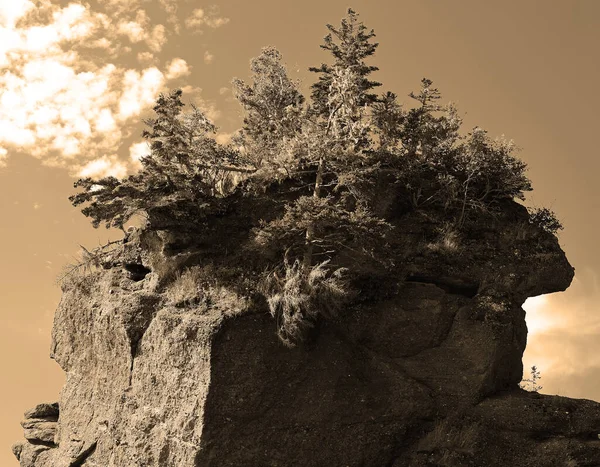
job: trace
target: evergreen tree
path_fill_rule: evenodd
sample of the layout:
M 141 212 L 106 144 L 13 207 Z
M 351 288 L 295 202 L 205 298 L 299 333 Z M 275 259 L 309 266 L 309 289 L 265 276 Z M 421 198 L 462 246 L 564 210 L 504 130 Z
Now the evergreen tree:
M 525 173 L 527 165 L 513 155 L 515 148 L 513 142 L 500 138 L 492 140 L 482 128 L 475 127 L 458 149 L 454 169 L 461 182 L 460 187 L 460 215 L 457 221 L 458 227 L 462 226 L 467 211 L 480 211 L 489 209 L 502 200 L 525 199 L 524 192 L 532 190 L 531 183 Z
M 428 206 L 441 205 L 447 208 L 457 195 L 457 181 L 454 166 L 461 137 L 459 132 L 462 121 L 456 109 L 452 104 L 440 105 L 441 94 L 437 88 L 433 88 L 431 80 L 424 78 L 421 82 L 421 88 L 418 93 L 411 92 L 409 96 L 418 102 L 417 106 L 406 111 L 397 104 L 395 95 L 389 93 L 375 106 L 373 116 L 374 125 L 380 135 L 381 145 L 379 149 L 387 164 L 392 166 L 397 185 L 403 186 L 403 196 L 412 208 L 423 208 Z M 391 151 L 393 157 L 388 157 Z
M 359 256 L 373 256 L 373 247 L 382 242 L 390 226 L 383 220 L 373 215 L 368 194 L 364 191 L 366 179 L 373 168 L 368 163 L 368 151 L 371 145 L 371 130 L 364 108 L 377 99 L 366 91 L 378 85 L 365 78 L 375 67 L 366 66 L 362 60 L 375 52 L 376 45 L 368 42 L 375 34 L 365 34 L 366 27 L 358 23 L 356 14 L 350 9 L 339 30 L 328 25 L 331 32 L 325 39 L 325 47 L 336 57 L 336 63 L 330 67 L 323 64 L 321 80 L 313 88 L 313 104 L 319 111 L 315 112 L 310 109 L 300 114 L 302 123 L 293 138 L 288 138 L 282 148 L 289 159 L 296 162 L 290 174 L 290 178 L 299 178 L 302 184 L 310 189 L 310 195 L 302 195 L 288 204 L 282 217 L 264 225 L 256 234 L 260 244 L 278 245 L 285 253 L 281 263 L 269 277 L 267 289 L 272 314 L 278 319 L 280 337 L 292 345 L 316 320 L 314 299 L 328 293 L 335 294 L 337 307 L 341 306 L 344 295 L 333 291 L 346 290 L 342 283 L 342 269 L 336 269 L 330 261 L 341 252 L 353 251 L 357 261 Z M 341 41 L 340 46 L 333 42 L 332 33 Z M 319 289 L 320 282 L 328 286 Z M 329 312 L 336 308 L 331 306 Z
M 74 186 L 83 190 L 69 198 L 74 206 L 87 204 L 82 210 L 83 214 L 91 218 L 95 228 L 103 223 L 108 227 L 121 228 L 135 214 L 158 206 L 183 200 L 208 207 L 231 190 L 231 177 L 236 173 L 253 172 L 252 168 L 245 165 L 237 153 L 230 148 L 218 144 L 213 137 L 216 128 L 199 109 L 192 105 L 192 112 L 182 113 L 181 90 L 176 90 L 167 95 L 160 95 L 154 108 L 157 117 L 144 121 L 149 128 L 141 135 L 150 142 L 150 154 L 141 159 L 142 168 L 138 173 L 121 180 L 111 177 L 95 180 L 88 178 L 78 180 Z
M 310 67 L 310 71 L 320 74 L 318 81 L 312 85 L 312 96 L 313 107 L 316 113 L 327 119 L 332 114 L 332 105 L 338 105 L 330 101 L 330 89 L 335 80 L 344 74 L 352 73 L 354 82 L 357 92 L 355 96 L 355 104 L 359 107 L 372 104 L 377 101 L 377 95 L 369 91 L 382 84 L 368 79 L 371 73 L 379 69 L 375 66 L 366 65 L 365 60 L 375 53 L 378 44 L 370 41 L 376 36 L 373 30 L 369 31 L 358 19 L 358 15 L 353 9 L 348 9 L 347 16 L 342 19 L 340 27 L 336 28 L 330 24 L 325 25 L 330 32 L 324 37 L 324 44 L 320 46 L 333 56 L 333 65 L 323 63 L 318 67 Z
M 458 131 L 462 122 L 458 116 L 455 108 L 451 105 L 444 106 L 439 103 L 441 96 L 440 91 L 432 86 L 434 82 L 424 77 L 421 82 L 421 87 L 418 93 L 411 92 L 409 96 L 418 102 L 417 107 L 410 109 L 405 115 L 399 135 L 403 145 L 406 155 L 425 154 L 431 157 L 451 148 L 459 137 Z
M 531 184 L 525 174 L 526 164 L 513 156 L 515 145 L 502 139 L 491 140 L 485 131 L 477 127 L 465 137 L 460 134 L 462 120 L 453 104 L 440 105 L 441 94 L 429 79 L 423 78 L 419 92 L 408 95 L 419 103 L 407 112 L 398 110 L 387 115 L 387 119 L 381 124 L 382 117 L 377 117 L 384 136 L 400 143 L 395 146 L 401 149 L 394 162 L 396 179 L 404 187 L 406 196 L 413 208 L 440 207 L 453 216 L 456 227 L 461 228 L 470 212 L 490 210 L 499 200 L 516 198 L 524 199 L 524 192 L 531 190 Z M 376 110 L 375 115 L 384 115 L 383 104 L 377 104 L 382 107 Z M 388 108 L 394 109 L 394 103 L 388 97 Z
M 519 384 L 520 388 L 526 390 L 530 392 L 536 392 L 540 391 L 543 387 L 539 384 L 539 380 L 542 378 L 540 372 L 535 365 L 530 368 L 530 378 L 523 379 L 521 383 Z
M 263 163 L 272 164 L 280 163 L 282 145 L 285 140 L 294 137 L 300 129 L 304 98 L 298 89 L 299 84 L 290 79 L 279 51 L 273 47 L 263 48 L 261 55 L 251 60 L 252 84 L 247 84 L 241 79 L 234 79 L 233 84 L 236 97 L 246 112 L 243 123 L 241 142 L 246 149 L 249 156 L 257 167 L 261 167 Z
M 372 122 L 373 130 L 379 137 L 379 150 L 388 151 L 393 151 L 397 149 L 397 145 L 401 142 L 401 129 L 405 119 L 406 115 L 401 106 L 397 101 L 397 95 L 391 92 L 387 92 L 379 101 L 373 104 L 372 115 Z

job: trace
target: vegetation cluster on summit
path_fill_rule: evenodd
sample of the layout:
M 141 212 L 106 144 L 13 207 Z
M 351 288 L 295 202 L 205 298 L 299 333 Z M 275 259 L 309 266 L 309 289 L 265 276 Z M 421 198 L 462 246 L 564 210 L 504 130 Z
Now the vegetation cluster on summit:
M 80 191 L 69 199 L 97 226 L 122 228 L 136 213 L 146 213 L 152 229 L 152 211 L 169 212 L 170 206 L 189 206 L 198 216 L 198 222 L 223 223 L 224 213 L 239 198 L 259 198 L 285 187 L 284 207 L 274 216 L 264 218 L 250 233 L 255 246 L 276 252 L 261 276 L 261 290 L 277 322 L 280 338 L 291 346 L 302 340 L 319 315 L 334 315 L 353 294 L 348 279 L 353 269 L 338 265 L 339 254 L 354 255 L 356 261 L 371 260 L 387 265 L 386 245 L 394 234 L 394 222 L 408 212 L 436 212 L 443 218 L 446 238 L 451 240 L 480 218 L 495 215 L 507 200 L 521 199 L 532 189 L 525 163 L 515 156 L 515 144 L 504 139 L 493 139 L 479 126 L 465 134 L 461 133 L 461 118 L 454 104 L 441 104 L 441 95 L 430 79 L 423 79 L 419 90 L 409 94 L 414 106 L 402 106 L 395 93 L 376 94 L 379 84 L 370 77 L 379 68 L 366 63 L 378 47 L 373 30 L 368 30 L 351 8 L 338 26 L 328 25 L 322 48 L 329 53 L 331 61 L 309 70 L 318 75 L 309 100 L 301 93 L 299 83 L 289 78 L 281 54 L 271 46 L 251 61 L 251 81 L 233 80 L 236 97 L 246 113 L 242 128 L 227 145 L 215 141 L 216 128 L 201 110 L 193 105 L 185 112 L 181 89 L 159 97 L 142 136 L 149 141 L 150 153 L 141 159 L 142 170 L 125 178 L 79 179 L 74 185 Z M 562 227 L 550 210 L 531 210 L 530 221 L 553 235 Z

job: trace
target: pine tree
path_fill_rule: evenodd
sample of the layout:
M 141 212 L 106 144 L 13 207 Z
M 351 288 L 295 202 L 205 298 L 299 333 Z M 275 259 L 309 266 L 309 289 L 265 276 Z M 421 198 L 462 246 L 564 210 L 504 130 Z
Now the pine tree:
M 418 153 L 432 156 L 438 153 L 440 149 L 447 148 L 457 141 L 461 122 L 456 113 L 456 109 L 452 106 L 443 106 L 439 104 L 441 97 L 440 91 L 432 86 L 433 82 L 427 78 L 422 78 L 421 87 L 418 93 L 411 92 L 409 96 L 418 102 L 417 106 L 406 113 L 400 135 L 406 154 L 410 156 Z
M 373 115 L 374 125 L 380 135 L 381 145 L 379 149 L 388 164 L 392 165 L 397 184 L 404 187 L 403 196 L 413 209 L 422 208 L 429 206 L 442 206 L 447 209 L 457 196 L 458 182 L 454 168 L 461 136 L 459 132 L 462 121 L 456 109 L 452 104 L 440 105 L 441 95 L 438 89 L 434 88 L 431 80 L 424 78 L 421 82 L 421 87 L 418 93 L 410 92 L 409 97 L 418 102 L 416 106 L 406 111 L 397 104 L 395 95 L 389 93 L 375 106 Z M 388 153 L 392 153 L 395 157 L 388 157 Z
M 355 256 L 373 257 L 373 247 L 383 240 L 390 227 L 384 220 L 373 215 L 368 194 L 365 190 L 367 175 L 373 169 L 368 162 L 368 152 L 372 144 L 370 124 L 364 108 L 377 100 L 376 96 L 367 92 L 380 84 L 368 80 L 366 76 L 378 68 L 364 65 L 364 59 L 374 53 L 377 45 L 369 42 L 375 33 L 366 33 L 366 28 L 358 22 L 356 13 L 350 9 L 339 30 L 329 25 L 330 34 L 326 36 L 324 48 L 330 51 L 335 59 L 334 65 L 311 70 L 323 73 L 318 82 L 313 86 L 312 107 L 301 113 L 302 125 L 283 147 L 292 160 L 297 162 L 290 174 L 290 178 L 298 177 L 302 184 L 310 189 L 310 195 L 302 195 L 287 205 L 283 216 L 263 226 L 256 234 L 260 244 L 278 245 L 286 254 L 270 276 L 268 290 L 271 312 L 278 318 L 280 336 L 291 345 L 316 320 L 314 300 L 319 296 L 341 290 L 349 292 L 343 284 L 342 271 L 329 261 L 341 252 L 353 251 Z M 336 293 L 334 302 L 340 307 L 344 294 Z M 329 285 L 319 290 L 321 283 Z
M 513 156 L 515 145 L 502 139 L 491 140 L 485 131 L 477 127 L 465 137 L 460 134 L 462 121 L 454 104 L 440 105 L 441 94 L 429 79 L 423 78 L 418 94 L 412 92 L 408 95 L 417 102 L 417 106 L 405 112 L 398 110 L 387 115 L 387 120 L 381 123 L 384 108 L 376 108 L 375 115 L 385 137 L 399 143 L 395 147 L 401 148 L 395 161 L 396 179 L 406 189 L 406 196 L 413 208 L 442 208 L 452 217 L 457 228 L 462 228 L 469 213 L 488 211 L 501 200 L 518 198 L 523 200 L 525 191 L 531 190 L 531 184 L 525 174 L 526 164 Z M 388 97 L 388 107 L 394 110 L 394 103 Z
M 324 37 L 324 44 L 320 46 L 333 56 L 333 65 L 323 63 L 318 67 L 310 67 L 310 71 L 320 74 L 318 81 L 312 85 L 312 96 L 313 109 L 326 120 L 332 114 L 332 103 L 330 99 L 330 90 L 336 78 L 338 79 L 345 74 L 352 74 L 357 92 L 355 96 L 355 105 L 359 107 L 372 104 L 377 101 L 377 95 L 369 91 L 382 84 L 368 79 L 371 73 L 379 69 L 375 66 L 366 65 L 365 60 L 375 53 L 378 44 L 370 41 L 376 36 L 373 30 L 369 31 L 358 19 L 358 15 L 353 9 L 348 9 L 347 16 L 342 19 L 340 27 L 336 28 L 330 24 L 325 25 L 330 32 Z
M 233 149 L 218 144 L 214 139 L 215 127 L 198 108 L 192 105 L 192 112 L 182 113 L 181 90 L 176 90 L 167 95 L 160 95 L 154 108 L 157 117 L 144 121 L 149 128 L 141 134 L 150 144 L 150 154 L 140 160 L 142 167 L 140 171 L 121 180 L 111 177 L 95 180 L 88 178 L 78 180 L 74 186 L 83 190 L 69 198 L 74 206 L 86 205 L 82 210 L 83 214 L 91 218 L 94 228 L 104 223 L 107 228 L 114 227 L 121 228 L 135 214 L 161 205 L 183 201 L 207 207 L 214 206 L 216 201 L 226 195 L 231 189 L 231 177 L 236 173 L 251 173 L 253 169 L 247 166 Z
M 233 84 L 236 97 L 245 111 L 241 142 L 246 148 L 248 155 L 258 168 L 264 164 L 276 164 L 281 163 L 281 146 L 286 139 L 293 138 L 300 130 L 303 105 L 305 99 L 299 91 L 299 83 L 292 81 L 288 76 L 286 68 L 282 61 L 282 57 L 279 51 L 273 47 L 268 47 L 263 49 L 261 54 L 251 61 L 252 84 L 247 84 L 241 79 L 234 79 Z
M 539 384 L 539 380 L 542 378 L 540 372 L 535 365 L 530 368 L 530 377 L 522 380 L 522 381 L 519 385 L 521 389 L 524 389 L 530 392 L 536 392 L 540 391 L 543 387 Z
M 372 120 L 373 130 L 379 137 L 379 151 L 394 151 L 401 142 L 401 129 L 406 117 L 406 113 L 398 102 L 396 94 L 388 91 L 379 101 L 373 104 L 372 115 Z

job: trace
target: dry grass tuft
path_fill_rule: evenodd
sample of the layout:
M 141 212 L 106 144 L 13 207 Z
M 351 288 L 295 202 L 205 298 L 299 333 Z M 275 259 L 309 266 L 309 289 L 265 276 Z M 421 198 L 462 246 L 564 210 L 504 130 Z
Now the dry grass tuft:
M 247 309 L 248 304 L 247 300 L 236 293 L 225 287 L 218 285 L 213 268 L 209 266 L 205 267 L 194 266 L 180 273 L 176 273 L 175 280 L 168 285 L 165 291 L 165 295 L 168 303 L 177 307 L 197 307 L 203 312 L 207 312 L 211 310 L 219 310 L 226 314 L 237 314 L 242 312 Z
M 100 246 L 90 251 L 82 246 L 79 257 L 75 259 L 72 263 L 66 264 L 62 269 L 56 280 L 57 286 L 58 284 L 63 292 L 77 287 L 86 290 L 90 287 L 98 271 L 102 270 L 104 265 L 109 262 L 111 257 L 121 251 L 122 247 L 122 242 L 118 240 Z
M 186 306 L 199 302 L 203 295 L 202 284 L 200 280 L 200 276 L 197 268 L 186 269 L 183 273 L 179 272 L 175 273 L 175 281 L 174 279 L 164 292 L 169 303 L 178 306 Z
M 459 250 L 460 244 L 460 237 L 459 233 L 452 225 L 446 225 L 439 230 L 440 234 L 438 238 L 435 242 L 427 244 L 427 247 L 429 250 L 441 253 L 453 253 Z
M 298 260 L 292 264 L 285 262 L 283 277 L 276 271 L 269 274 L 263 284 L 263 288 L 271 313 L 277 320 L 278 335 L 285 345 L 292 347 L 305 340 L 307 331 L 314 326 L 317 316 L 334 317 L 348 298 L 348 286 L 343 277 L 345 269 L 341 268 L 331 272 L 327 267 L 328 261 L 319 264 L 307 270 Z

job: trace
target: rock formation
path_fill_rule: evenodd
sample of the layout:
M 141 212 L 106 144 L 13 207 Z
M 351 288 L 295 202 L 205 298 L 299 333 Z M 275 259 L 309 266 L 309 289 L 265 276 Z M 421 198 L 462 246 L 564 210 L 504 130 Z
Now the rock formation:
M 67 374 L 59 405 L 40 405 L 24 416 L 25 441 L 13 448 L 23 467 L 244 466 L 390 466 L 600 466 L 600 403 L 527 392 L 519 388 L 527 330 L 522 305 L 527 297 L 566 290 L 574 273 L 554 236 L 529 223 L 525 207 L 508 201 L 499 213 L 455 238 L 439 229 L 443 219 L 420 211 L 402 215 L 388 249 L 395 267 L 386 269 L 367 264 L 354 267 L 353 287 L 360 293 L 336 319 L 318 321 L 305 344 L 288 349 L 276 337 L 275 324 L 255 287 L 261 262 L 246 245 L 250 230 L 271 206 L 240 198 L 217 226 L 194 224 L 192 212 L 182 209 L 179 217 L 152 213 L 147 228 L 129 233 L 124 243 L 100 256 L 95 267 L 82 267 L 63 285 L 63 296 L 55 317 L 51 355 Z M 180 272 L 194 266 L 198 272 L 195 282 L 186 282 Z

